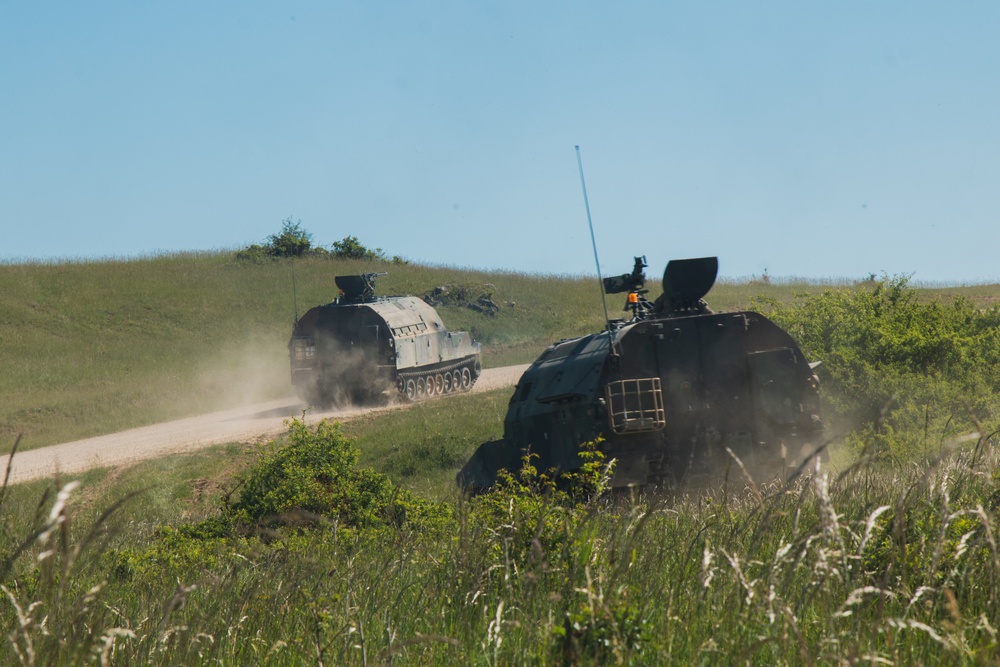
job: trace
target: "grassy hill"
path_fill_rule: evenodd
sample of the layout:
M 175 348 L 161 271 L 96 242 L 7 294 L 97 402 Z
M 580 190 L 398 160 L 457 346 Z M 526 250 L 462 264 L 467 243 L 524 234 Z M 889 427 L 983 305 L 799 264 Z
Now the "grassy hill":
M 798 331 L 811 356 L 825 356 L 827 385 L 867 397 L 874 426 L 855 430 L 858 459 L 835 474 L 821 469 L 787 485 L 759 480 L 692 497 L 601 496 L 599 470 L 575 482 L 576 497 L 531 477 L 476 499 L 461 498 L 454 487 L 454 471 L 485 438 L 499 434 L 509 390 L 418 403 L 409 409 L 356 419 L 321 436 L 306 429 L 264 449 L 237 443 L 123 468 L 0 489 L 0 624 L 8 641 L 0 651 L 3 664 L 357 664 L 808 664 L 833 662 L 995 664 L 1000 657 L 995 619 L 1000 617 L 999 477 L 996 398 L 997 285 L 894 290 L 891 284 L 832 285 L 805 282 L 746 280 L 718 284 L 708 297 L 715 310 L 742 309 L 755 302 Z M 285 346 L 294 314 L 290 263 L 239 263 L 221 254 L 205 254 L 97 263 L 0 265 L 0 439 L 33 447 L 289 393 Z M 594 280 L 310 258 L 294 262 L 299 312 L 334 296 L 333 275 L 387 269 L 381 293 L 421 295 L 442 284 L 490 295 L 502 308 L 494 318 L 451 305 L 438 308 L 449 328 L 469 330 L 483 343 L 485 366 L 531 361 L 550 341 L 598 330 L 602 317 Z M 285 497 L 299 510 L 247 520 L 249 510 Z M 949 434 L 973 428 L 977 413 L 982 441 L 957 448 L 943 445 Z M 885 394 L 904 407 L 892 418 Z M 300 447 L 307 461 L 281 459 Z M 933 365 L 941 355 L 964 363 Z
M 318 259 L 290 261 L 238 262 L 230 254 L 214 253 L 154 257 L 106 262 L 0 265 L 0 443 L 24 433 L 23 447 L 32 448 L 289 394 L 286 345 L 297 305 L 299 313 L 335 297 L 334 275 L 388 270 L 378 283 L 379 293 L 424 295 L 442 284 L 466 288 L 473 298 L 486 292 L 502 308 L 494 318 L 448 304 L 438 308 L 449 329 L 470 331 L 483 345 L 485 367 L 530 362 L 551 342 L 601 329 L 602 312 L 594 279 L 495 272 L 404 264 Z M 817 285 L 793 283 L 779 285 L 750 282 L 720 284 L 711 292 L 712 307 L 725 310 L 745 307 L 752 295 L 767 294 L 785 301 L 798 292 L 819 289 Z M 659 268 L 648 270 L 654 293 Z M 618 311 L 621 301 L 611 296 L 608 309 Z M 293 269 L 297 296 L 293 301 Z
M 294 316 L 293 265 L 299 313 L 335 297 L 334 275 L 386 270 L 391 273 L 380 280 L 379 293 L 423 295 L 441 284 L 463 285 L 476 295 L 490 291 L 502 310 L 491 319 L 462 307 L 444 306 L 439 310 L 450 329 L 471 331 L 484 345 L 484 366 L 530 361 L 554 337 L 580 334 L 599 325 L 599 311 L 583 280 L 478 272 L 467 270 L 318 259 L 291 262 L 235 262 L 229 254 L 208 254 L 159 257 L 116 262 L 0 265 L 0 410 L 0 437 L 9 441 L 22 432 L 27 449 L 252 401 L 280 397 L 290 394 L 286 346 Z

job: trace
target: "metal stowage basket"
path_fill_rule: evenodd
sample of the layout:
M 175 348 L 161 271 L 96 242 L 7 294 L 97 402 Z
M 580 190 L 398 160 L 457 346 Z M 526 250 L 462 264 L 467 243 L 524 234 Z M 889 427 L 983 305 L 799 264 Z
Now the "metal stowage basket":
M 616 434 L 662 430 L 665 426 L 665 414 L 660 377 L 626 379 L 610 382 L 604 387 L 610 427 Z

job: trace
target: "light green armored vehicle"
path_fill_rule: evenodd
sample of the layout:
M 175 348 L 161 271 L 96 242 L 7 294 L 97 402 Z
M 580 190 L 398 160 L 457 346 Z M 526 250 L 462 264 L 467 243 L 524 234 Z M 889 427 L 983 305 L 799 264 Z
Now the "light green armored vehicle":
M 467 332 L 448 332 L 436 310 L 418 298 L 409 296 L 380 297 L 375 295 L 374 285 L 376 277 L 386 274 L 369 273 L 364 275 L 338 276 L 335 281 L 341 293 L 332 303 L 314 307 L 296 320 L 289 346 L 292 384 L 301 398 L 313 405 L 323 407 L 353 403 L 372 403 L 397 394 L 410 400 L 468 391 L 480 375 L 480 346 Z

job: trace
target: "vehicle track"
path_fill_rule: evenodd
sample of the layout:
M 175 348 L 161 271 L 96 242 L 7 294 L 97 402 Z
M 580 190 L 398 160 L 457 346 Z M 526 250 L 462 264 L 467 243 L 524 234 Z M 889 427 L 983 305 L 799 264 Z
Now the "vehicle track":
M 287 430 L 283 420 L 300 416 L 306 406 L 299 398 L 286 398 L 128 430 L 117 433 L 40 448 L 16 454 L 11 464 L 10 483 L 26 482 L 59 474 L 76 473 L 93 468 L 129 465 L 146 459 L 192 451 L 213 445 L 231 442 L 249 442 L 269 439 Z M 478 393 L 515 385 L 528 365 L 518 365 L 484 370 L 470 393 Z M 346 407 L 322 411 L 309 411 L 309 421 L 331 418 L 343 421 L 362 414 L 406 408 L 420 404 L 401 402 L 379 407 Z

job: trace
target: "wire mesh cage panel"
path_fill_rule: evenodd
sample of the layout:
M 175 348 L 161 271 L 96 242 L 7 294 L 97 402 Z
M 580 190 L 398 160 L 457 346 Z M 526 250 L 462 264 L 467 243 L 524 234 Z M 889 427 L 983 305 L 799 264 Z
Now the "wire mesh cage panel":
M 609 382 L 605 388 L 605 392 L 610 428 L 617 434 L 651 431 L 657 431 L 665 428 L 665 414 L 660 377 L 626 379 Z

